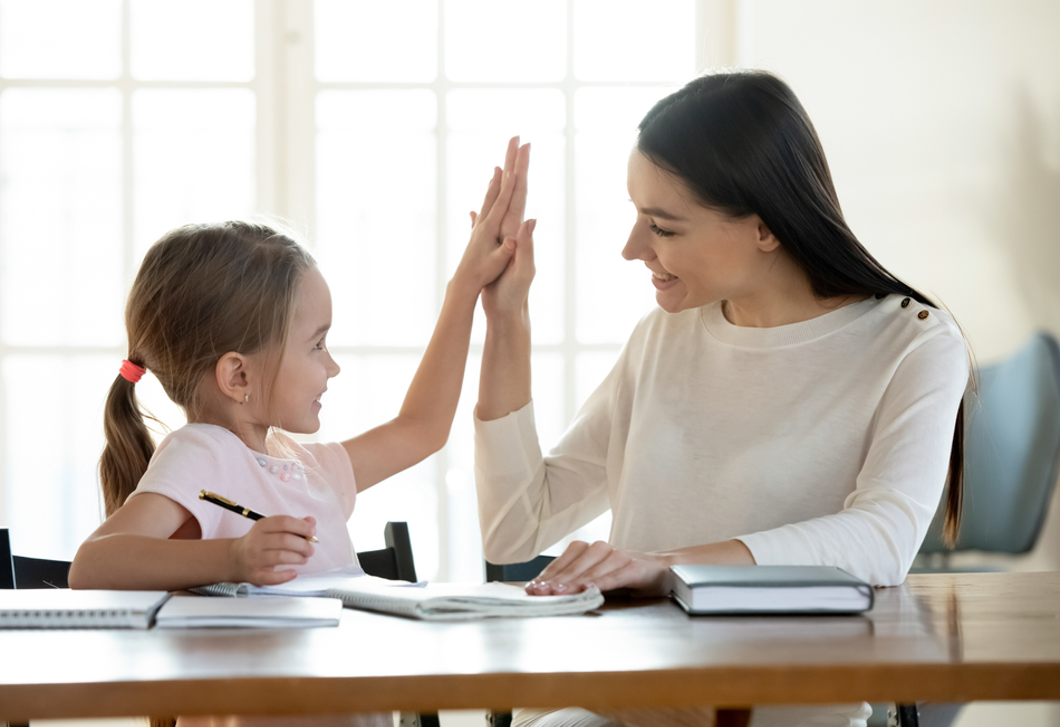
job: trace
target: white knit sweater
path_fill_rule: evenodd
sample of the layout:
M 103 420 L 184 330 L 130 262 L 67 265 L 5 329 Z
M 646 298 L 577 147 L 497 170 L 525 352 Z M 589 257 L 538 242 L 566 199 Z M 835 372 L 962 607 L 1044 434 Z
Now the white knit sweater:
M 880 300 L 870 298 L 804 322 L 772 328 L 741 328 L 726 321 L 719 303 L 671 315 L 657 308 L 639 323 L 611 373 L 591 396 L 549 456 L 541 457 L 531 405 L 500 419 L 476 424 L 476 478 L 485 556 L 496 563 L 526 561 L 609 508 L 614 512 L 610 543 L 643 552 L 739 538 L 760 564 L 821 564 L 838 566 L 878 586 L 901 584 L 936 509 L 946 477 L 957 409 L 969 379 L 966 344 L 950 315 L 894 294 Z

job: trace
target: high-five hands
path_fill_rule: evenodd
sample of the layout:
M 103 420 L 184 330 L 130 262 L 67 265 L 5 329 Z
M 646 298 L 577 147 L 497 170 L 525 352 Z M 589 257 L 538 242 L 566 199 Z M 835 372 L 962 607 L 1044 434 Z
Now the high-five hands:
M 514 137 L 509 141 L 504 170 L 496 166 L 479 213 L 472 212 L 472 235 L 453 280 L 467 279 L 480 290 L 498 278 L 517 254 L 519 240 L 529 241 L 534 222 L 523 223 L 527 192 L 527 176 L 529 164 L 529 144 L 519 147 L 519 137 Z
M 529 164 L 530 144 L 519 146 L 519 137 L 512 137 L 507 150 L 504 170 L 495 167 L 491 189 L 496 182 L 499 174 L 503 180 L 507 174 L 515 174 L 515 184 L 507 211 L 502 220 L 498 242 L 510 252 L 510 260 L 497 279 L 485 288 L 482 295 L 483 308 L 488 319 L 506 315 L 525 315 L 529 289 L 536 271 L 533 252 L 533 233 L 536 227 L 536 220 L 522 221 L 525 210 L 528 187 L 527 177 Z M 484 204 L 482 213 L 471 212 L 473 229 L 478 228 L 487 208 Z

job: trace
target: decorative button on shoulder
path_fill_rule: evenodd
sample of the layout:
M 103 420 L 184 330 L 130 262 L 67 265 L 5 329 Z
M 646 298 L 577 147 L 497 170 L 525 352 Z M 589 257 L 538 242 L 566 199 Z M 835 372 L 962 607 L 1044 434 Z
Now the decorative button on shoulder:
M 929 314 L 930 313 L 926 310 L 922 310 L 918 315 L 919 320 L 924 320 L 928 318 Z
M 901 305 L 902 308 L 906 308 L 910 304 L 911 300 L 908 296 L 902 300 Z

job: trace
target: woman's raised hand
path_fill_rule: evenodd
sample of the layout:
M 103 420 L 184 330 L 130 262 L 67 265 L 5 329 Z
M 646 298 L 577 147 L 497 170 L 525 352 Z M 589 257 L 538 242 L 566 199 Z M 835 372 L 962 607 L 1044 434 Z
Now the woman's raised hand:
M 472 236 L 454 276 L 454 280 L 466 280 L 475 287 L 476 293 L 502 274 L 515 253 L 525 205 L 527 189 L 526 178 L 529 162 L 529 145 L 519 146 L 519 137 L 514 137 L 509 143 L 504 170 L 495 167 L 480 213 L 472 213 Z
M 668 560 L 663 556 L 620 549 L 602 541 L 591 544 L 581 541 L 575 541 L 539 575 L 527 584 L 526 591 L 532 595 L 561 595 L 581 592 L 594 585 L 605 591 L 623 590 L 639 596 L 668 596 L 671 584 Z
M 232 555 L 235 572 L 230 580 L 250 583 L 258 586 L 275 585 L 292 580 L 298 574 L 294 569 L 283 566 L 304 565 L 314 551 L 314 546 L 306 539 L 316 533 L 316 520 L 310 516 L 303 519 L 287 516 L 272 516 L 257 521 L 245 535 L 232 541 Z

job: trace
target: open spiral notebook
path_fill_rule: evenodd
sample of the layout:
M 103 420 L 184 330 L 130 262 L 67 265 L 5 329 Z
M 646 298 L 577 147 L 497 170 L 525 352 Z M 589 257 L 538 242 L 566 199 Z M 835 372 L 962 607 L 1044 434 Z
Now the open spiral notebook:
M 338 599 L 348 608 L 367 610 L 426 620 L 454 620 L 496 617 L 525 617 L 578 615 L 599 607 L 604 601 L 603 595 L 595 588 L 580 593 L 560 596 L 529 596 L 521 587 L 500 583 L 440 583 L 393 581 L 367 575 L 358 566 L 349 566 L 313 575 L 302 576 L 278 586 L 257 587 L 246 583 L 221 583 L 194 589 L 195 593 L 214 596 L 284 596 L 321 597 Z

